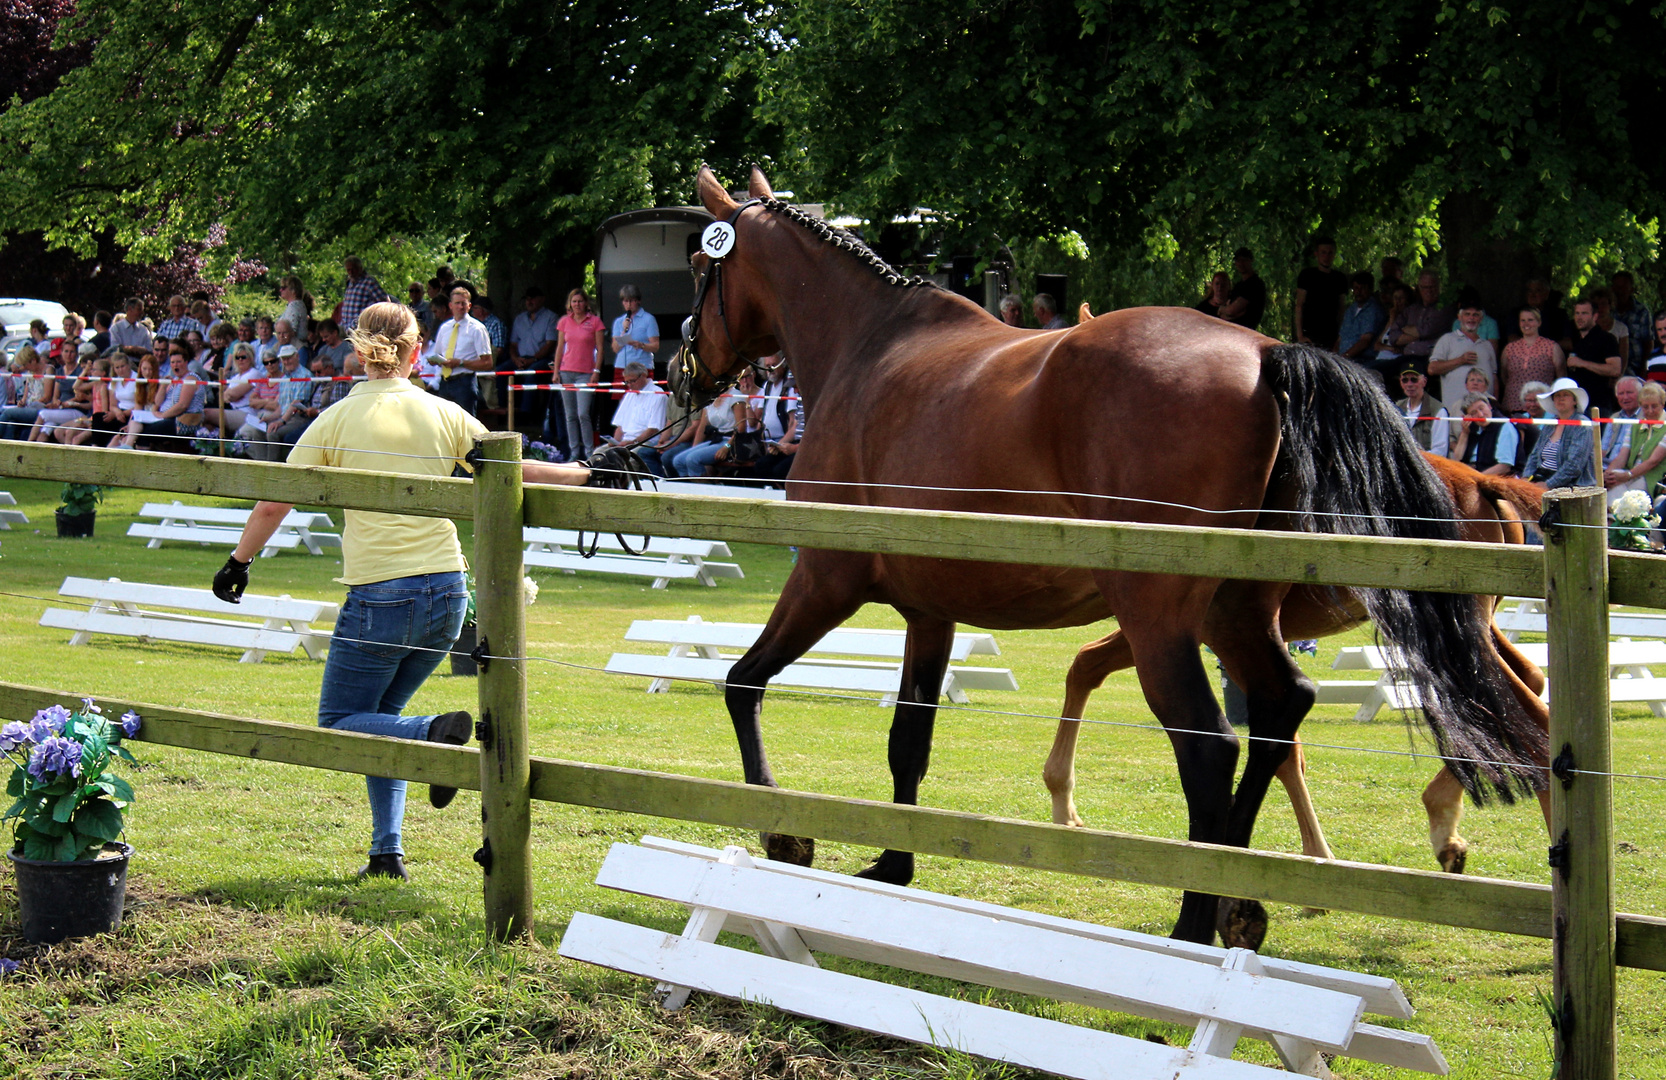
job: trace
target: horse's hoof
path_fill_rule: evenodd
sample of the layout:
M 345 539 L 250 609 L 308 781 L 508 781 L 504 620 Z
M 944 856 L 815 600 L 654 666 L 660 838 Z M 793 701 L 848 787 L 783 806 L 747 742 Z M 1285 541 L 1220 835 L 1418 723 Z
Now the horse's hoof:
M 906 886 L 911 882 L 914 872 L 914 858 L 912 853 L 887 850 L 869 867 L 857 873 L 857 877 L 899 886 Z
M 770 860 L 808 867 L 813 864 L 814 848 L 814 840 L 810 838 L 798 837 L 783 834 L 761 833 L 760 837 L 766 856 Z
M 1464 874 L 1467 857 L 1467 844 L 1462 841 L 1452 841 L 1442 848 L 1437 857 L 1442 869 L 1446 872 L 1456 874 Z
M 1230 948 L 1244 948 L 1258 952 L 1266 936 L 1269 919 L 1266 909 L 1259 901 L 1222 897 L 1217 912 L 1216 928 L 1223 943 Z

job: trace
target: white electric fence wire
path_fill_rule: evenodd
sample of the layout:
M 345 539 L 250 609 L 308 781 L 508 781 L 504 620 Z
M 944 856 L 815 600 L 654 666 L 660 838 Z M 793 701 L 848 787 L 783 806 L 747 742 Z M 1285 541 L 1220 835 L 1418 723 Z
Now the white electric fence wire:
M 1523 767 L 1541 772 L 1550 772 L 1549 766 L 1519 766 L 1512 763 L 1476 758 L 1444 758 L 1436 754 L 1313 742 L 1304 738 L 1299 741 L 1303 747 L 1443 762 L 1450 761 L 1511 769 Z M 1225 732 L 1213 732 L 1172 729 L 1156 724 L 1081 718 L 1065 718 L 1080 723 L 1170 735 L 1212 736 L 1293 746 L 1294 740 Z M 773 687 L 726 682 L 725 686 L 837 702 L 856 702 L 871 706 L 875 700 L 869 696 L 787 687 Z M 506 656 L 483 653 L 476 660 L 518 662 L 533 661 L 589 673 L 636 679 L 642 677 L 623 672 L 613 672 L 601 667 L 536 655 Z M 934 707 L 940 710 L 972 715 L 983 715 L 1012 719 L 1033 719 L 1057 724 L 1061 717 L 1018 710 L 1003 710 L 941 702 Z M 0 595 L 42 602 L 91 607 L 86 601 L 56 596 L 40 596 L 0 590 Z M 1666 775 L 1571 770 L 1581 775 L 1628 779 L 1666 781 Z M 331 634 L 332 640 L 384 646 L 388 643 Z M 443 649 L 406 645 L 409 651 L 471 656 Z

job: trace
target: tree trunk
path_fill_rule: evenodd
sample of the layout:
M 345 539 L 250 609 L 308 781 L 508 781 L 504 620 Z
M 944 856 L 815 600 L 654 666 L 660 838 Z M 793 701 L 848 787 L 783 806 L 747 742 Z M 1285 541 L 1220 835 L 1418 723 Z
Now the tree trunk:
M 1455 299 L 1456 289 L 1468 284 L 1479 290 L 1486 311 L 1500 321 L 1500 330 L 1508 339 L 1510 328 L 1503 325 L 1508 313 L 1523 302 L 1526 282 L 1536 276 L 1550 282 L 1550 268 L 1543 252 L 1530 246 L 1519 234 L 1497 235 L 1493 230 L 1497 209 L 1489 200 L 1470 192 L 1455 192 L 1443 201 L 1440 211 L 1442 246 L 1451 278 L 1443 289 L 1443 297 Z

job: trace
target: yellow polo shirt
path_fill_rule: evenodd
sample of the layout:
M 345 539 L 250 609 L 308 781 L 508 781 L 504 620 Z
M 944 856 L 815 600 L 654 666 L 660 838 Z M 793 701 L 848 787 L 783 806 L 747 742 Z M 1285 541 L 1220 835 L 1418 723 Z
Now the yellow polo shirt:
M 356 384 L 348 396 L 326 409 L 304 432 L 288 459 L 289 464 L 318 465 L 379 472 L 448 477 L 471 449 L 487 428 L 457 405 L 432 395 L 404 379 L 379 379 Z M 348 509 L 343 537 L 343 585 L 361 585 L 414 575 L 466 570 L 467 566 L 452 522 L 446 518 L 405 516 Z

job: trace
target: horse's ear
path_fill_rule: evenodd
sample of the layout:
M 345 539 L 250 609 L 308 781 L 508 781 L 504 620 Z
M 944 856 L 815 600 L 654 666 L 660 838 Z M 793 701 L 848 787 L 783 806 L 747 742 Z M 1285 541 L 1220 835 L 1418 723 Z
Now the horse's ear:
M 1079 308 L 1078 322 L 1088 322 L 1094 317 L 1087 302 L 1082 302 Z
M 697 173 L 697 192 L 703 206 L 715 217 L 726 220 L 733 214 L 737 206 L 709 167 L 702 165 Z
M 749 181 L 749 195 L 753 198 L 773 198 L 774 194 L 760 168 L 755 165 L 751 167 Z

